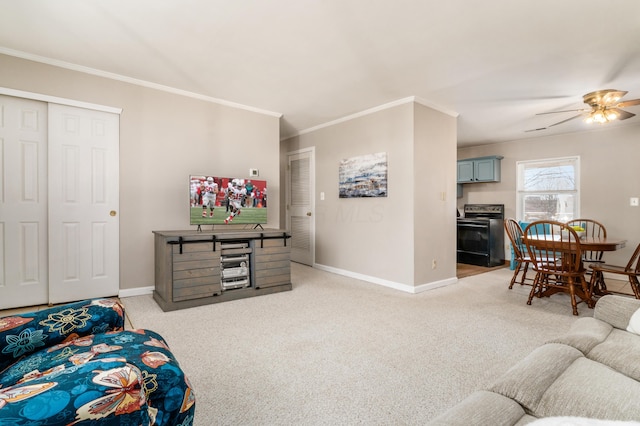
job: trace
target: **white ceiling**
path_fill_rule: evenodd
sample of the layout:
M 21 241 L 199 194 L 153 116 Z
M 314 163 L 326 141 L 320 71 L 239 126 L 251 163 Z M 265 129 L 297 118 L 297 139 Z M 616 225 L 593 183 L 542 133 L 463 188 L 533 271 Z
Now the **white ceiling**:
M 587 130 L 587 125 L 578 119 L 546 130 L 524 133 L 529 129 L 544 127 L 575 115 L 571 113 L 537 116 L 540 112 L 583 108 L 582 94 L 601 89 L 629 90 L 624 100 L 640 98 L 640 1 L 634 0 L 385 0 L 0 0 L 0 52 L 70 66 L 77 66 L 190 92 L 201 96 L 282 115 L 281 136 L 285 138 L 335 120 L 408 97 L 415 97 L 443 110 L 458 113 L 458 146 L 466 146 Z M 639 115 L 612 125 L 628 125 L 640 123 L 640 105 L 626 109 Z

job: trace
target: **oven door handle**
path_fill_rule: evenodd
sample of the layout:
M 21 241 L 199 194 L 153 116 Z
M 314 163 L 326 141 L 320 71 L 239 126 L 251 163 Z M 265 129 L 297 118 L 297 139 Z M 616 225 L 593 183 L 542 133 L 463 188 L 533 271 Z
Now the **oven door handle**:
M 459 222 L 458 227 L 477 228 L 486 228 L 489 226 L 485 224 L 466 224 L 460 223 Z

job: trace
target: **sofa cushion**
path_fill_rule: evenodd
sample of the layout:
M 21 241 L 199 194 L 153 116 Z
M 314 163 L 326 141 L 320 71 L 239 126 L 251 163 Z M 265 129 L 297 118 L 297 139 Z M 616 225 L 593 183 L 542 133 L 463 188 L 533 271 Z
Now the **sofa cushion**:
M 484 425 L 516 425 L 523 417 L 527 417 L 522 407 L 514 401 L 501 395 L 484 390 L 480 390 L 473 393 L 451 409 L 442 414 L 428 423 L 430 426 L 453 426 Z M 526 424 L 526 422 L 520 424 Z
M 614 329 L 605 341 L 593 348 L 586 356 L 590 359 L 603 364 L 640 382 L 640 336 L 620 330 Z
M 573 416 L 612 420 L 623 420 L 628 421 L 640 419 L 640 383 L 595 361 L 580 357 L 573 362 L 557 380 L 552 383 L 542 397 L 533 412 L 536 417 Z
M 589 317 L 583 317 L 575 321 L 568 332 L 564 335 L 549 341 L 548 343 L 559 343 L 571 346 L 579 350 L 586 355 L 596 346 L 606 340 L 609 335 L 614 328 L 609 323 Z
M 549 387 L 577 359 L 584 357 L 580 351 L 570 346 L 554 343 L 549 343 L 537 348 L 526 357 L 510 369 L 491 386 L 489 390 L 513 399 L 525 408 L 528 413 L 535 413 L 538 403 Z
M 594 318 L 604 321 L 610 324 L 614 327 L 622 330 L 626 330 L 632 316 L 640 307 L 640 300 L 628 297 L 613 295 L 606 295 L 597 300 L 594 312 Z

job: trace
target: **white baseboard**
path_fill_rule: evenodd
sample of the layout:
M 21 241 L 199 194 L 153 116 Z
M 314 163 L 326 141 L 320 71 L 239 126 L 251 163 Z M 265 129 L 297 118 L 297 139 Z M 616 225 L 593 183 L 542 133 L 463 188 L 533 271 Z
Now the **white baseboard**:
M 141 287 L 130 289 L 119 289 L 118 297 L 122 298 L 138 296 L 152 294 L 155 287 L 153 286 L 146 287 Z
M 420 285 L 415 288 L 414 293 L 419 293 L 430 290 L 454 284 L 458 282 L 458 277 L 453 277 L 447 279 L 433 282 Z
M 419 285 L 420 286 L 412 286 L 382 279 L 353 272 L 315 263 L 313 266 L 318 269 L 337 274 L 364 281 L 409 293 L 415 294 L 441 287 L 448 285 L 454 284 L 458 281 L 457 277 Z

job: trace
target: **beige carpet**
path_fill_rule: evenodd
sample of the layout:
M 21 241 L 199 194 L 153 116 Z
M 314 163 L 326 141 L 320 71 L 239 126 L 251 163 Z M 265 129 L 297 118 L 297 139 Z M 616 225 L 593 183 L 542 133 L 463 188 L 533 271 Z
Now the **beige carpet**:
M 386 425 L 421 425 L 477 389 L 482 388 L 540 344 L 565 332 L 576 318 L 572 315 L 568 296 L 559 294 L 547 299 L 534 299 L 532 307 L 525 304 L 529 287 L 507 288 L 512 271 L 506 268 L 462 279 L 457 284 L 414 295 L 299 265 L 292 264 L 293 291 L 164 313 L 149 295 L 122 299 L 134 327 L 156 330 L 164 337 L 189 377 L 197 394 L 196 425 L 324 425 L 347 424 Z M 581 316 L 592 316 L 594 312 L 582 304 L 578 306 Z

